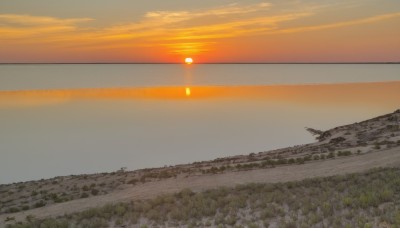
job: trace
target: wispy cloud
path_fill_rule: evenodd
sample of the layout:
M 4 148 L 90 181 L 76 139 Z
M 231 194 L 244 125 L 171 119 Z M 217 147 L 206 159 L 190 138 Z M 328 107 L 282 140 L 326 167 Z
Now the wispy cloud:
M 251 5 L 245 6 L 241 6 L 235 3 L 236 4 L 231 4 L 227 6 L 218 8 L 199 11 L 154 11 L 146 13 L 145 17 L 150 18 L 154 18 L 163 22 L 174 22 L 178 21 L 187 20 L 199 17 L 212 16 L 223 16 L 234 15 L 247 14 L 264 10 L 270 7 L 272 5 L 269 3 L 262 3 Z
M 73 18 L 63 19 L 52 17 L 37 16 L 27 15 L 5 14 L 0 14 L 0 40 L 9 39 L 28 38 L 37 36 L 44 37 L 48 36 L 55 33 L 64 33 L 78 31 L 78 23 L 93 21 L 93 19 L 89 18 Z
M 25 15 L 7 14 L 4 14 L 0 15 L 0 23 L 5 24 L 3 23 L 8 23 L 25 26 L 37 26 L 58 25 L 71 25 L 82 22 L 92 21 L 94 19 L 90 18 L 73 18 L 63 19 L 52 17 L 37 16 Z
M 241 4 L 232 4 L 220 7 L 199 10 L 175 11 L 151 11 L 144 14 L 140 20 L 130 23 L 116 24 L 103 27 L 91 27 L 89 22 L 95 20 L 90 18 L 60 18 L 26 15 L 0 14 L 0 40 L 11 42 L 42 43 L 57 45 L 70 48 L 96 48 L 101 49 L 106 48 L 144 46 L 158 46 L 166 48 L 170 53 L 181 54 L 194 54 L 207 51 L 214 45 L 224 38 L 250 36 L 269 34 L 276 34 L 295 33 L 372 23 L 400 17 L 400 13 L 383 14 L 362 18 L 317 25 L 309 25 L 302 23 L 297 23 L 291 27 L 283 26 L 283 22 L 295 22 L 302 18 L 313 17 L 319 14 L 326 8 L 321 5 L 317 5 L 280 10 L 274 10 L 274 5 L 270 3 L 262 3 L 245 5 Z
M 390 19 L 400 17 L 400 13 L 391 13 L 389 14 L 379 15 L 370 17 L 352 20 L 348 21 L 344 21 L 335 23 L 325 24 L 321 25 L 309 26 L 298 27 L 286 29 L 277 30 L 271 33 L 288 33 L 303 32 L 310 31 L 327 29 L 336 28 L 355 25 L 372 23 Z

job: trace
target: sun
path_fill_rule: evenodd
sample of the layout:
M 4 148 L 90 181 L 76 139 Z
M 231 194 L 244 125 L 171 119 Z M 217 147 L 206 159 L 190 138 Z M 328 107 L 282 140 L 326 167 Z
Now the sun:
M 185 63 L 188 64 L 192 64 L 193 63 L 193 59 L 189 57 L 185 58 Z

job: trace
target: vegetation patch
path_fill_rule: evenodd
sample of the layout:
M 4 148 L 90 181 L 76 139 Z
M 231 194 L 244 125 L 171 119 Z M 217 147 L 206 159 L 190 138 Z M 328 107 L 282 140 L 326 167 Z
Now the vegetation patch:
M 135 201 L 113 204 L 55 218 L 37 219 L 30 217 L 23 222 L 16 222 L 9 218 L 7 227 L 97 227 L 120 226 L 151 227 L 155 226 L 168 227 L 184 226 L 189 227 L 269 227 L 377 227 L 381 226 L 390 227 L 400 227 L 400 168 L 380 168 L 363 173 L 308 179 L 302 181 L 272 184 L 250 184 L 242 185 L 232 188 L 221 188 L 195 193 L 188 189 L 175 194 L 164 195 L 150 200 Z

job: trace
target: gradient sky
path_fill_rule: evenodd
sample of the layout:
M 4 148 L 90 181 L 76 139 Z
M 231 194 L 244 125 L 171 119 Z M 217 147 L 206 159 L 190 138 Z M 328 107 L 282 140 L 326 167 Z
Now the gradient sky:
M 185 57 L 193 57 L 196 62 L 329 62 L 400 61 L 400 0 L 279 0 L 261 1 L 253 0 L 241 1 L 219 0 L 186 1 L 180 0 L 157 1 L 151 0 L 70 0 L 66 1 L 56 0 L 0 0 L 0 62 L 182 62 Z

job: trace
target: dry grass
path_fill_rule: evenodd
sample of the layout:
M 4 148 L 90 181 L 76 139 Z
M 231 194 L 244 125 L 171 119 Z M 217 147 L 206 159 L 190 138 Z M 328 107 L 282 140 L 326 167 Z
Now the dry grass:
M 9 228 L 20 227 L 140 227 L 146 226 L 155 227 L 202 227 L 206 226 L 221 227 L 378 227 L 384 225 L 395 227 L 400 227 L 400 168 L 389 168 L 385 169 L 374 169 L 364 173 L 351 174 L 339 176 L 307 179 L 301 181 L 272 184 L 249 184 L 232 187 L 222 187 L 196 193 L 188 189 L 183 190 L 175 194 L 162 195 L 153 199 L 123 203 L 109 204 L 105 206 L 63 216 L 57 218 L 37 219 L 29 217 L 28 221 L 19 223 L 9 222 Z

